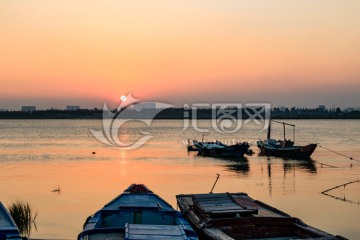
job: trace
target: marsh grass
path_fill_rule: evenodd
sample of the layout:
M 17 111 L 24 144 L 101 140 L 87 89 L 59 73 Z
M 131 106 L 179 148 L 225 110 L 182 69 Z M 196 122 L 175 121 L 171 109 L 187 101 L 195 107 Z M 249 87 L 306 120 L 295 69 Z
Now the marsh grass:
M 29 237 L 31 233 L 33 228 L 37 231 L 37 227 L 35 221 L 38 214 L 38 211 L 34 212 L 33 208 L 32 207 L 28 202 L 24 202 L 19 200 L 17 200 L 11 204 L 8 209 L 11 215 L 18 227 L 20 234 Z

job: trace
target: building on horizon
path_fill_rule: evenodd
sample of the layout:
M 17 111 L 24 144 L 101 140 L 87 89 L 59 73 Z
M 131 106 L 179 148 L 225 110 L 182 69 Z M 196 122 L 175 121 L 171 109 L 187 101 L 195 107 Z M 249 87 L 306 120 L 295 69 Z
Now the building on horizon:
M 8 110 L 4 109 L 0 109 L 0 112 L 6 112 Z
M 345 112 L 349 112 L 347 113 L 355 111 L 355 108 L 349 107 L 345 109 Z
M 28 112 L 32 113 L 32 112 L 36 111 L 36 106 L 22 106 L 21 109 L 22 112 Z
M 325 105 L 319 105 L 318 108 L 318 110 L 322 111 L 326 111 L 326 109 Z
M 277 107 L 279 111 L 283 112 L 287 112 L 288 110 L 288 108 L 284 106 L 279 106 Z
M 80 109 L 80 106 L 76 105 L 67 105 L 66 108 L 67 111 L 76 111 Z

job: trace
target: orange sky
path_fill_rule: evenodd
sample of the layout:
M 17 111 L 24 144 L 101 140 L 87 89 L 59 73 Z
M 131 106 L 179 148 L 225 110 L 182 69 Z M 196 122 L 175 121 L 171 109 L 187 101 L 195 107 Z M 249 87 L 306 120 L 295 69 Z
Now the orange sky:
M 275 105 L 316 107 L 318 104 L 360 107 L 360 22 L 360 0 L 331 1 L 276 1 L 216 1 L 212 0 L 196 1 L 170 1 L 166 0 L 142 1 L 107 1 L 1 0 L 0 5 L 0 108 L 19 109 L 21 105 L 36 105 L 40 108 L 60 107 L 75 104 L 85 107 L 101 107 L 104 101 L 116 101 L 123 94 L 131 93 L 140 100 L 153 100 L 176 104 L 199 102 L 269 102 Z

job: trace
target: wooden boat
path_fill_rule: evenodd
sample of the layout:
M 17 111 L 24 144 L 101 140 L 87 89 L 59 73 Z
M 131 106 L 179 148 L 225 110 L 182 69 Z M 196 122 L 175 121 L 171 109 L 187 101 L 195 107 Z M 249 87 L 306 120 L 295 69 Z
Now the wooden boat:
M 339 236 L 335 236 L 310 226 L 306 224 L 299 219 L 293 217 L 260 201 L 253 199 L 244 193 L 219 193 L 213 194 L 188 194 L 176 196 L 178 205 L 185 216 L 192 224 L 194 228 L 198 233 L 200 239 L 222 239 L 226 240 L 243 239 L 345 239 Z
M 228 145 L 224 144 L 219 141 L 211 142 L 200 142 L 194 141 L 194 145 L 196 146 L 199 155 L 217 157 L 243 157 L 244 155 L 245 154 L 250 153 L 249 149 L 250 145 L 246 142 L 240 143 L 233 145 Z
M 104 206 L 104 207 L 86 220 L 83 230 L 78 236 L 78 240 L 106 239 L 117 240 L 152 239 L 177 239 L 198 240 L 197 235 L 190 225 L 185 219 L 182 214 L 174 209 L 164 200 L 155 194 L 143 184 L 131 184 L 124 192 Z
M 3 240 L 21 240 L 22 238 L 20 235 L 18 228 L 16 224 L 8 211 L 0 201 L 0 239 Z
M 309 158 L 315 150 L 318 144 L 310 144 L 303 146 L 298 146 L 294 145 L 295 143 L 295 125 L 283 122 L 279 122 L 274 120 L 271 121 L 274 122 L 283 124 L 284 134 L 284 140 L 276 140 L 270 138 L 271 134 L 271 124 L 269 124 L 267 139 L 263 141 L 261 140 L 257 141 L 257 145 L 260 150 L 261 154 L 267 155 L 268 156 L 272 156 L 297 159 Z M 293 141 L 286 139 L 285 130 L 285 125 L 293 127 Z
M 197 147 L 194 145 L 194 142 L 196 142 L 196 140 L 193 140 L 193 144 L 192 145 L 190 139 L 188 139 L 187 151 L 198 151 Z
M 187 148 L 188 151 L 198 151 L 198 149 L 193 145 L 188 145 Z

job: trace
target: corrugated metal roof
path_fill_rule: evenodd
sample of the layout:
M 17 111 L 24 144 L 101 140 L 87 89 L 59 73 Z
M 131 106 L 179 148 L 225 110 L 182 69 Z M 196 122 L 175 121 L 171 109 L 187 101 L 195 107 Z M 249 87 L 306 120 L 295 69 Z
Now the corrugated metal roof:
M 230 213 L 256 213 L 258 209 L 248 209 L 245 207 L 241 206 L 233 200 L 231 196 L 229 194 L 225 193 L 219 193 L 217 194 L 196 194 L 192 196 L 194 204 L 199 208 L 205 213 L 213 214 Z

